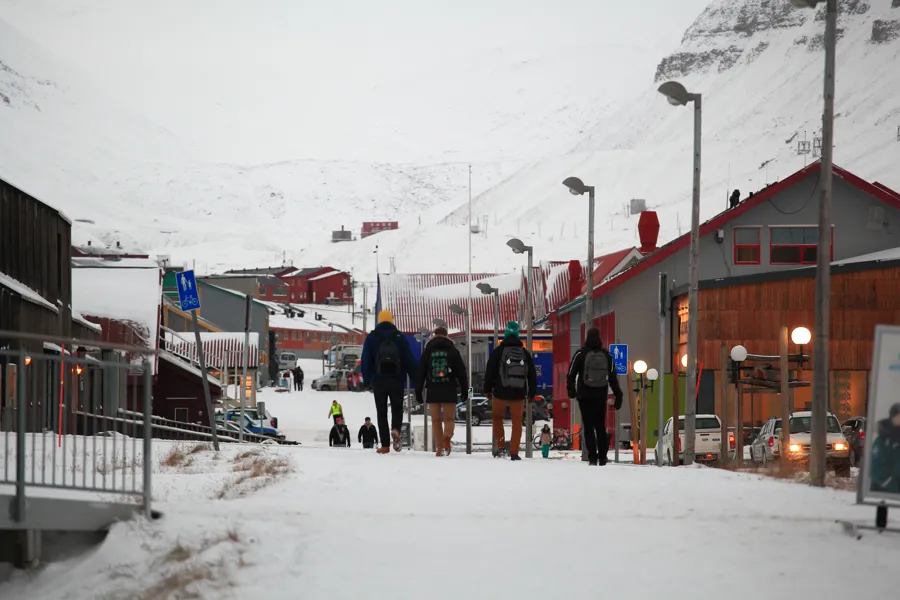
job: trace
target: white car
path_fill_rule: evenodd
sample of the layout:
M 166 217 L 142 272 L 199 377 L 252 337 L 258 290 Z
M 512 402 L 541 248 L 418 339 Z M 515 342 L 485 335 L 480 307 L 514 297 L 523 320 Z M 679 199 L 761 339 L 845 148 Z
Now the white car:
M 840 425 L 834 413 L 828 413 L 827 418 L 826 451 L 826 465 L 833 469 L 837 476 L 850 476 L 850 445 L 841 430 Z M 773 417 L 764 424 L 759 434 L 752 442 L 750 448 L 751 460 L 757 464 L 765 464 L 780 459 L 783 455 L 781 439 L 782 433 L 782 419 Z M 811 441 L 811 427 L 812 413 L 808 411 L 792 412 L 790 419 L 790 438 L 789 457 L 791 461 L 802 462 L 808 461 Z
M 718 416 L 713 414 L 701 414 L 695 416 L 695 462 L 713 462 L 718 460 L 721 450 L 721 422 Z M 656 446 L 657 458 L 663 464 L 672 464 L 674 454 L 673 419 L 669 418 Z M 684 438 L 685 416 L 679 416 L 679 441 L 678 464 L 682 464 L 684 457 Z M 729 456 L 733 453 L 735 446 L 734 434 L 729 431 Z

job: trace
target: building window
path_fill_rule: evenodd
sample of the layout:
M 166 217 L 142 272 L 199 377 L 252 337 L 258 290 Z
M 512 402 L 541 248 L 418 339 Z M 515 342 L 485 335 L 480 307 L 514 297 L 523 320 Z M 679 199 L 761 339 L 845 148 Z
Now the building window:
M 273 296 L 287 296 L 287 288 L 285 287 L 272 287 L 270 289 Z
M 734 264 L 739 265 L 756 265 L 760 264 L 760 227 L 735 227 L 733 230 L 734 254 Z
M 817 226 L 794 226 L 790 227 L 770 227 L 770 264 L 777 265 L 815 264 L 817 259 L 818 230 Z M 834 229 L 832 226 L 831 239 L 831 253 L 830 260 L 833 260 L 833 243 Z

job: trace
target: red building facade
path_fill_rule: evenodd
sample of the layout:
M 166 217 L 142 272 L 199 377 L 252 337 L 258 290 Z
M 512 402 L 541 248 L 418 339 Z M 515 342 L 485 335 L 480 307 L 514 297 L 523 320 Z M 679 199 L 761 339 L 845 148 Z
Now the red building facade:
M 379 221 L 377 222 L 363 222 L 360 237 L 364 238 L 382 231 L 393 230 L 397 230 L 399 226 L 397 221 Z
M 329 267 L 314 267 L 310 268 L 294 269 L 276 276 L 284 285 L 285 290 L 279 290 L 283 295 L 271 300 L 283 302 L 298 303 L 322 304 L 329 303 L 344 304 L 352 302 L 352 292 L 351 281 L 349 273 Z M 262 295 L 262 289 L 260 299 L 269 300 L 271 299 Z

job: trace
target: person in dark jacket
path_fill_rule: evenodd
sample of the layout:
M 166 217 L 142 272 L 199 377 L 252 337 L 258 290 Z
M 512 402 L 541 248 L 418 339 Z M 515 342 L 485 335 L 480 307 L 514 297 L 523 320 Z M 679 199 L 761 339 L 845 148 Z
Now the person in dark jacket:
M 376 406 L 378 427 L 381 444 L 378 453 L 385 454 L 390 452 L 389 444 L 391 439 L 395 453 L 401 451 L 400 431 L 403 418 L 405 382 L 407 375 L 412 381 L 416 381 L 416 369 L 415 360 L 406 337 L 394 326 L 392 312 L 383 309 L 378 315 L 378 323 L 374 330 L 368 334 L 364 343 L 361 364 L 361 369 L 364 383 L 373 391 Z M 391 421 L 389 429 L 387 414 L 389 400 L 391 409 Z
M 871 487 L 873 491 L 886 492 L 900 494 L 900 403 L 896 403 L 890 408 L 889 417 L 878 422 L 877 436 L 873 441 L 871 451 Z
M 616 411 L 622 407 L 623 393 L 616 375 L 614 359 L 602 343 L 599 330 L 595 327 L 590 327 L 586 333 L 584 347 L 578 350 L 572 358 L 567 376 L 567 391 L 569 399 L 577 399 L 582 416 L 585 444 L 587 448 L 589 465 L 606 465 L 609 443 L 605 422 L 609 389 L 612 389 L 614 397 L 613 405 Z
M 515 321 L 508 321 L 503 340 L 491 354 L 485 369 L 484 394 L 491 399 L 493 434 L 497 449 L 494 456 L 500 455 L 505 447 L 504 415 L 508 407 L 511 417 L 510 461 L 520 460 L 519 454 L 522 432 L 522 418 L 526 398 L 534 401 L 537 385 L 537 375 L 532 356 L 524 346 L 519 336 L 519 326 Z
M 338 418 L 331 430 L 329 437 L 329 447 L 351 447 L 351 442 L 350 433 L 348 428 L 344 423 L 343 418 Z
M 358 434 L 358 441 L 362 444 L 363 448 L 368 449 L 374 448 L 378 441 L 378 435 L 376 427 L 371 421 L 370 417 L 366 417 L 364 423 L 361 427 Z
M 300 366 L 297 366 L 292 369 L 292 374 L 294 383 L 294 387 L 295 391 L 303 391 L 304 372 Z
M 416 399 L 419 403 L 423 403 L 423 391 L 432 422 L 433 444 L 437 456 L 450 455 L 455 424 L 455 408 L 460 396 L 468 392 L 468 380 L 465 363 L 453 342 L 447 337 L 448 333 L 446 328 L 441 326 L 435 329 L 434 336 L 426 345 L 423 353 L 415 386 Z

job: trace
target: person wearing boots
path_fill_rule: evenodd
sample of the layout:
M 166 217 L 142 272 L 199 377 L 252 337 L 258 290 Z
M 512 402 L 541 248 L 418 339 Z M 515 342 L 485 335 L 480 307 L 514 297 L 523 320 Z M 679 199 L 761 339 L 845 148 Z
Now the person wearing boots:
M 549 453 L 552 441 L 552 433 L 550 429 L 549 425 L 545 424 L 542 429 L 540 434 L 541 452 L 544 459 L 549 459 Z
M 329 447 L 351 447 L 351 441 L 349 429 L 344 423 L 343 417 L 337 417 L 329 435 Z
M 426 344 L 420 363 L 419 374 L 415 385 L 416 401 L 423 403 L 423 391 L 432 423 L 433 443 L 437 456 L 450 455 L 455 424 L 455 408 L 460 397 L 468 392 L 468 379 L 465 364 L 457 348 L 448 337 L 447 329 L 441 326 L 434 329 L 434 337 Z
M 531 353 L 525 348 L 519 336 L 519 325 L 514 321 L 509 321 L 506 326 L 503 339 L 490 355 L 485 371 L 484 395 L 492 399 L 492 418 L 493 434 L 497 449 L 495 456 L 499 456 L 503 452 L 505 432 L 504 425 L 504 415 L 508 407 L 511 417 L 510 460 L 520 461 L 519 452 L 522 434 L 522 420 L 526 398 L 533 401 L 536 391 L 537 374 Z
M 587 329 L 584 346 L 576 352 L 571 361 L 567 376 L 567 396 L 578 401 L 584 427 L 584 438 L 588 453 L 589 465 L 606 465 L 609 443 L 605 422 L 609 389 L 612 388 L 614 399 L 613 404 L 616 411 L 622 407 L 623 393 L 618 381 L 612 356 L 603 345 L 599 331 L 595 326 Z
M 378 435 L 376 427 L 371 421 L 370 417 L 366 417 L 364 423 L 361 427 L 358 434 L 358 442 L 362 444 L 363 448 L 368 449 L 373 449 L 378 442 Z
M 364 343 L 361 362 L 361 368 L 364 384 L 373 391 L 376 406 L 378 427 L 381 446 L 378 450 L 379 454 L 389 454 L 392 441 L 394 452 L 400 452 L 406 377 L 416 382 L 416 363 L 407 339 L 394 325 L 392 312 L 383 309 L 378 315 L 378 323 L 374 330 L 368 334 Z M 388 420 L 388 409 L 389 401 L 391 412 L 390 427 Z

